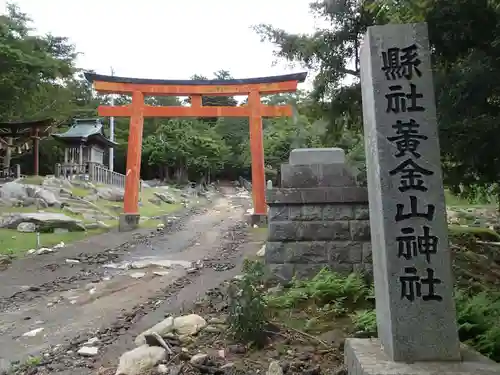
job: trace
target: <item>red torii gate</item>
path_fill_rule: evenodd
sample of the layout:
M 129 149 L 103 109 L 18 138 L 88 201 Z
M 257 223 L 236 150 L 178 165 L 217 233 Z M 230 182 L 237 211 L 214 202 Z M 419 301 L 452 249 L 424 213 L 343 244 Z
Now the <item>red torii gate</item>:
M 144 117 L 249 117 L 250 141 L 252 164 L 252 191 L 255 221 L 267 216 L 267 208 L 265 198 L 265 178 L 262 121 L 262 117 L 271 117 L 292 116 L 292 106 L 268 106 L 261 103 L 261 95 L 266 95 L 296 91 L 298 83 L 305 80 L 307 72 L 294 74 L 246 79 L 216 80 L 168 80 L 142 79 L 100 75 L 92 73 L 85 73 L 86 79 L 92 83 L 97 92 L 111 94 L 132 94 L 132 104 L 125 106 L 99 106 L 98 111 L 100 116 L 115 117 L 130 117 L 126 172 L 124 212 L 120 219 L 120 230 L 128 230 L 137 227 L 140 217 L 138 208 L 143 124 Z M 222 106 L 202 106 L 202 96 L 233 96 L 235 95 L 248 95 L 248 105 L 236 107 Z M 144 103 L 144 96 L 190 96 L 192 106 L 149 106 Z

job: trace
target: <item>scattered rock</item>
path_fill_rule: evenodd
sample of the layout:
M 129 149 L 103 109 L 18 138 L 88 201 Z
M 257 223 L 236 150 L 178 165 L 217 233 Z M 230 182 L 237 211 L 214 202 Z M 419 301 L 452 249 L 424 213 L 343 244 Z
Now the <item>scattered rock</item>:
M 204 365 L 208 359 L 208 355 L 203 353 L 200 353 L 193 355 L 190 360 L 190 363 L 193 365 L 197 366 Z
M 232 344 L 234 345 L 229 345 L 227 348 L 230 353 L 237 354 L 245 354 L 247 351 L 247 347 L 241 344 Z
M 30 331 L 23 334 L 23 337 L 34 337 L 43 331 L 45 329 L 42 327 L 40 327 Z
M 328 331 L 324 333 L 319 336 L 319 339 L 329 344 L 338 349 L 343 350 L 345 339 L 346 334 L 340 329 L 333 329 L 335 330 Z
M 268 371 L 267 369 L 266 375 L 283 375 L 283 371 L 278 361 L 272 361 L 269 366 Z
M 100 341 L 98 337 L 94 337 L 90 339 L 83 345 L 87 346 L 90 346 L 98 344 Z
M 46 202 L 49 207 L 53 206 L 60 207 L 61 203 L 57 198 L 55 194 L 49 190 L 42 188 L 40 188 L 35 191 L 35 193 L 34 197 L 42 200 Z
M 203 330 L 204 332 L 213 333 L 217 333 L 221 332 L 221 330 L 220 328 L 215 326 L 207 325 Z
M 143 345 L 123 354 L 120 358 L 118 367 L 115 375 L 140 375 L 151 369 L 166 358 L 166 352 L 164 348 L 152 346 Z
M 156 368 L 157 373 L 162 374 L 169 374 L 170 372 L 167 366 L 163 364 L 159 364 L 161 365 L 158 365 L 157 370 Z
M 119 188 L 113 187 L 97 187 L 97 194 L 99 198 L 115 202 L 122 202 L 124 198 L 124 190 Z
M 191 314 L 189 315 L 181 316 L 174 319 L 173 329 L 180 335 L 193 335 L 197 333 L 202 329 L 206 327 L 207 323 L 205 319 L 200 316 L 196 314 Z
M 157 198 L 166 203 L 171 204 L 175 204 L 176 202 L 175 198 L 170 194 L 165 192 L 154 192 L 154 194 Z
M 0 255 L 0 269 L 4 269 L 9 266 L 12 262 L 11 258 L 9 256 L 5 255 Z
M 28 222 L 23 222 L 18 224 L 17 229 L 18 232 L 31 233 L 35 232 L 36 230 L 36 226 L 34 223 Z
M 147 274 L 143 272 L 136 272 L 131 274 L 130 273 L 130 277 L 137 279 L 139 279 L 145 276 Z
M 167 353 L 171 355 L 174 354 L 171 348 L 159 334 L 155 332 L 152 332 L 152 333 L 144 335 L 144 338 L 148 346 L 156 346 L 164 348 L 167 352 Z
M 266 248 L 266 244 L 264 244 L 259 250 L 256 255 L 260 257 L 264 257 L 265 255 Z
M 161 322 L 137 336 L 135 340 L 135 344 L 138 346 L 146 344 L 145 335 L 155 332 L 161 336 L 163 337 L 168 333 L 172 331 L 174 327 L 174 318 L 172 317 L 168 317 Z
M 218 317 L 213 317 L 209 319 L 208 323 L 211 324 L 218 325 L 222 325 L 226 323 L 226 319 L 225 319 Z
M 89 357 L 90 357 L 94 356 L 98 354 L 99 348 L 94 346 L 83 346 L 83 347 L 79 349 L 77 353 L 82 356 Z
M 321 368 L 319 365 L 315 365 L 315 366 L 307 368 L 308 369 L 303 370 L 302 374 L 307 375 L 320 375 L 321 373 Z
M 73 218 L 60 213 L 37 212 L 35 213 L 11 213 L 0 216 L 0 228 L 16 229 L 20 223 L 32 223 L 37 226 L 38 230 L 41 232 L 49 232 L 54 230 L 54 228 L 65 228 L 71 231 L 85 231 L 85 227 L 82 222 Z

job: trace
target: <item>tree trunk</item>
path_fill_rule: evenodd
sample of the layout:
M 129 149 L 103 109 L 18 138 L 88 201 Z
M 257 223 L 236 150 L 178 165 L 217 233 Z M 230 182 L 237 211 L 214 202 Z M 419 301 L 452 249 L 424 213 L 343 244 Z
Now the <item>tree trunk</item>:
M 166 182 L 170 181 L 170 171 L 168 166 L 164 166 L 163 168 L 162 166 L 163 173 L 163 177 Z

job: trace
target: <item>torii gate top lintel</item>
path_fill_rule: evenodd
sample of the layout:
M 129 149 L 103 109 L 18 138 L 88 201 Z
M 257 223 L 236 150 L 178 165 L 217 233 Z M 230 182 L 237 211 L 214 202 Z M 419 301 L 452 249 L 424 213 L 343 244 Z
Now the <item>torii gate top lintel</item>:
M 222 96 L 243 95 L 256 91 L 266 95 L 287 92 L 292 92 L 296 91 L 298 83 L 304 82 L 307 76 L 307 72 L 273 76 L 253 78 L 220 80 L 178 80 L 148 79 L 124 77 L 101 75 L 93 73 L 87 72 L 84 77 L 90 82 L 94 84 L 94 88 L 99 92 L 106 93 L 131 93 L 138 91 L 146 95 L 162 95 L 167 96 L 190 95 L 208 95 L 213 96 L 218 95 Z

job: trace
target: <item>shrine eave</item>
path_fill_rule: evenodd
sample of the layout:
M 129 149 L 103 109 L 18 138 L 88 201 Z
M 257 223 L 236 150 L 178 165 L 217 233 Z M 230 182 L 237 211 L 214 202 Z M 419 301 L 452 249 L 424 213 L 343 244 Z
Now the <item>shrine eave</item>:
M 307 76 L 307 72 L 295 73 L 292 74 L 252 78 L 220 80 L 221 79 L 211 80 L 170 80 L 148 79 L 102 75 L 88 72 L 84 73 L 86 79 L 91 83 L 96 81 L 114 83 L 154 85 L 175 86 L 218 86 L 241 85 L 245 85 L 268 84 L 294 81 L 299 83 L 304 82 Z
M 52 134 L 53 138 L 63 143 L 70 144 L 76 144 L 95 143 L 99 143 L 108 147 L 114 147 L 119 144 L 108 139 L 100 133 L 96 133 L 88 136 L 72 137 L 65 136 L 63 132 L 63 134 Z

